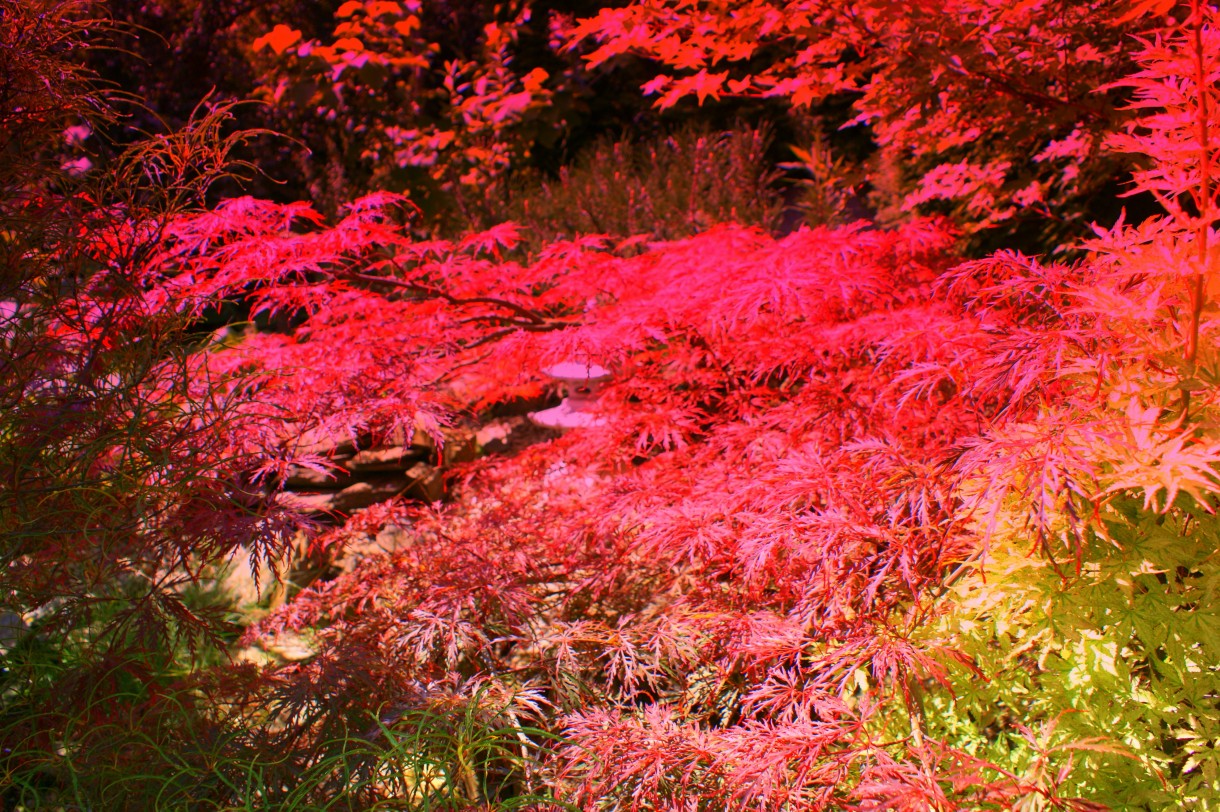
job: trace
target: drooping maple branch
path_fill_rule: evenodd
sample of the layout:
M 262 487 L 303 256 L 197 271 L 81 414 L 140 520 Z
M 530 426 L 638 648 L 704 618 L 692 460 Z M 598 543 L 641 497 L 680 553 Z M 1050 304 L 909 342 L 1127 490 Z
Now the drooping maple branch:
M 1061 108 L 1077 112 L 1087 120 L 1103 122 L 1108 118 L 1103 108 L 1087 105 L 1076 99 L 1070 98 L 1063 98 L 1028 87 L 1018 85 L 1016 77 L 1006 76 L 994 71 L 964 67 L 959 59 L 955 61 L 947 55 L 936 60 L 942 67 L 967 79 L 980 80 L 987 86 L 1015 99 L 1034 106 L 1042 106 L 1053 109 Z
M 489 315 L 467 319 L 462 323 L 468 323 L 475 320 L 494 320 L 521 329 L 533 332 L 542 332 L 568 328 L 576 325 L 573 321 L 552 319 L 521 305 L 501 298 L 488 296 L 460 297 L 435 287 L 414 282 L 352 271 L 343 274 L 348 278 L 372 284 L 386 284 L 421 296 L 426 299 L 438 299 L 458 307 L 477 305 L 486 305 L 503 309 L 515 314 L 518 318 Z

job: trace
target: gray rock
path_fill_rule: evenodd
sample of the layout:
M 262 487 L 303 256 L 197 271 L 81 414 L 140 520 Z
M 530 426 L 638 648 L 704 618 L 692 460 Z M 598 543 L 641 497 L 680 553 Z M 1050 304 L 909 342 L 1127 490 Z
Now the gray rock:
M 406 471 L 406 477 L 412 482 L 406 490 L 406 496 L 429 503 L 442 500 L 444 493 L 444 487 L 442 471 L 436 467 L 419 461 Z
M 289 467 L 285 483 L 288 488 L 308 490 L 317 489 L 342 489 L 352 484 L 354 478 L 343 468 L 336 469 L 326 472 L 321 472 L 301 466 L 294 465 Z
M 413 480 L 409 475 L 381 477 L 358 482 L 333 494 L 332 509 L 344 512 L 365 508 L 399 495 L 412 486 Z
M 458 463 L 471 461 L 477 457 L 478 447 L 475 432 L 465 427 L 451 427 L 441 430 L 441 438 L 443 446 L 441 464 L 445 466 Z M 430 435 L 417 429 L 412 440 L 412 446 L 419 452 L 419 456 L 432 462 L 436 461 L 437 441 Z
M 311 492 L 285 491 L 278 496 L 282 504 L 292 509 L 312 514 L 327 513 L 347 513 L 364 508 L 402 494 L 414 499 L 430 502 L 442 500 L 444 494 L 442 473 L 440 469 L 422 462 L 416 462 L 405 472 L 398 475 L 372 474 L 367 478 L 337 490 Z
M 481 427 L 476 436 L 479 452 L 485 455 L 509 455 L 517 453 L 527 446 L 552 439 L 559 435 L 558 431 L 535 425 L 525 415 L 494 419 Z
M 267 653 L 285 662 L 298 662 L 310 659 L 317 654 L 316 646 L 310 639 L 303 635 L 290 632 L 282 632 L 273 638 L 260 643 L 260 647 Z
M 412 446 L 398 446 L 386 448 L 372 449 L 358 452 L 350 459 L 344 462 L 344 466 L 353 473 L 372 472 L 399 471 L 406 470 L 412 463 L 421 459 L 427 452 Z
M 444 443 L 442 451 L 442 465 L 446 466 L 458 463 L 471 462 L 478 456 L 478 444 L 475 432 L 465 428 L 456 428 L 444 431 Z
M 277 498 L 279 502 L 289 509 L 307 513 L 331 513 L 336 510 L 335 503 L 340 491 L 313 493 L 287 491 L 279 494 Z
M 330 432 L 315 428 L 285 440 L 284 448 L 296 457 L 311 454 L 326 457 L 346 457 L 355 453 L 357 446 L 356 439 L 352 437 Z
M 0 610 L 0 654 L 5 654 L 18 644 L 29 632 L 29 627 L 24 617 L 19 613 L 9 610 Z

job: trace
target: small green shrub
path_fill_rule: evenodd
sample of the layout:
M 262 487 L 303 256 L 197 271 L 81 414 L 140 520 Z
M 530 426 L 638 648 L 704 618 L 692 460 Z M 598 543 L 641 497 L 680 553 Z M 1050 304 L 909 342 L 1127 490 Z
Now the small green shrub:
M 590 233 L 622 237 L 644 235 L 660 241 L 688 237 L 718 223 L 731 222 L 771 229 L 777 225 L 784 205 L 778 183 L 782 173 L 770 167 L 766 155 L 772 139 L 769 129 L 739 124 L 731 130 L 715 132 L 705 127 L 687 125 L 666 136 L 642 141 L 600 139 L 552 178 L 529 174 L 518 178 L 502 207 L 491 207 L 489 220 L 509 220 L 527 227 L 531 247 Z
M 491 803 L 504 810 L 549 800 L 543 763 L 552 735 L 523 723 L 516 695 L 502 696 L 482 685 L 466 696 L 450 695 L 446 701 L 354 713 L 347 719 L 342 709 L 321 704 L 286 715 L 257 709 L 265 692 L 250 704 L 243 702 L 241 671 L 221 669 L 174 683 L 150 684 L 129 661 L 93 685 L 87 701 L 35 712 L 23 707 L 0 717 L 0 802 L 6 810 L 80 809 L 239 812 L 246 810 L 354 810 L 387 809 L 442 810 Z M 262 685 L 252 670 L 245 670 L 246 687 Z

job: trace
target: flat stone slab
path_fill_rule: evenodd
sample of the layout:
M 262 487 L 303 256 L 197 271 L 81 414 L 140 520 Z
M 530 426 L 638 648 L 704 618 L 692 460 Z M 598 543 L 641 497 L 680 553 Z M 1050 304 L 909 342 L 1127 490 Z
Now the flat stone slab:
M 413 483 L 412 479 L 402 476 L 393 476 L 358 482 L 336 493 L 333 503 L 333 509 L 343 512 L 361 509 L 397 496 L 407 490 Z
M 333 469 L 323 472 L 302 466 L 294 465 L 289 467 L 285 481 L 285 485 L 291 489 L 332 489 L 337 490 L 350 486 L 354 480 L 345 468 Z
M 427 502 L 440 501 L 444 496 L 444 481 L 441 469 L 417 460 L 405 472 L 393 473 L 369 472 L 367 477 L 341 488 L 312 492 L 286 491 L 279 496 L 285 506 L 308 513 L 349 513 L 400 495 Z
M 427 454 L 427 450 L 411 446 L 394 447 L 364 450 L 356 453 L 342 464 L 353 473 L 372 472 L 399 471 L 408 469 L 414 462 L 419 461 Z
M 404 492 L 413 484 L 413 480 L 400 475 L 360 481 L 338 490 L 322 492 L 299 492 L 289 491 L 279 495 L 284 504 L 291 508 L 309 513 L 348 513 L 392 498 Z
M 478 454 L 478 443 L 474 431 L 463 427 L 452 427 L 441 430 L 443 449 L 441 455 L 443 465 L 474 461 Z M 430 435 L 421 431 L 417 431 L 412 441 L 412 446 L 416 451 L 423 452 L 419 458 L 434 461 L 436 453 L 436 440 Z
M 444 496 L 444 485 L 442 471 L 437 467 L 421 462 L 417 462 L 406 472 L 406 476 L 412 483 L 405 489 L 405 495 L 429 503 L 442 500 Z
M 283 443 L 283 447 L 296 456 L 314 455 L 328 457 L 347 457 L 356 451 L 357 445 L 355 438 L 337 433 L 332 433 L 316 428 L 304 432 L 295 437 L 287 438 Z

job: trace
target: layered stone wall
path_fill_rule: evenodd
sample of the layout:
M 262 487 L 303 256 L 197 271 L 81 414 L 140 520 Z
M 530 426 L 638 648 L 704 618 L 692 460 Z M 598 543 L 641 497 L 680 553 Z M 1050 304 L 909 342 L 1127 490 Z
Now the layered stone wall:
M 292 466 L 285 481 L 284 501 L 292 506 L 319 517 L 344 515 L 396 496 L 401 496 L 426 502 L 440 501 L 444 496 L 443 472 L 446 466 L 474 459 L 479 449 L 474 430 L 461 428 L 445 430 L 440 447 L 427 433 L 416 432 L 410 441 L 368 448 L 358 448 L 354 441 L 309 437 L 297 449 L 326 459 L 325 471 L 301 466 Z

